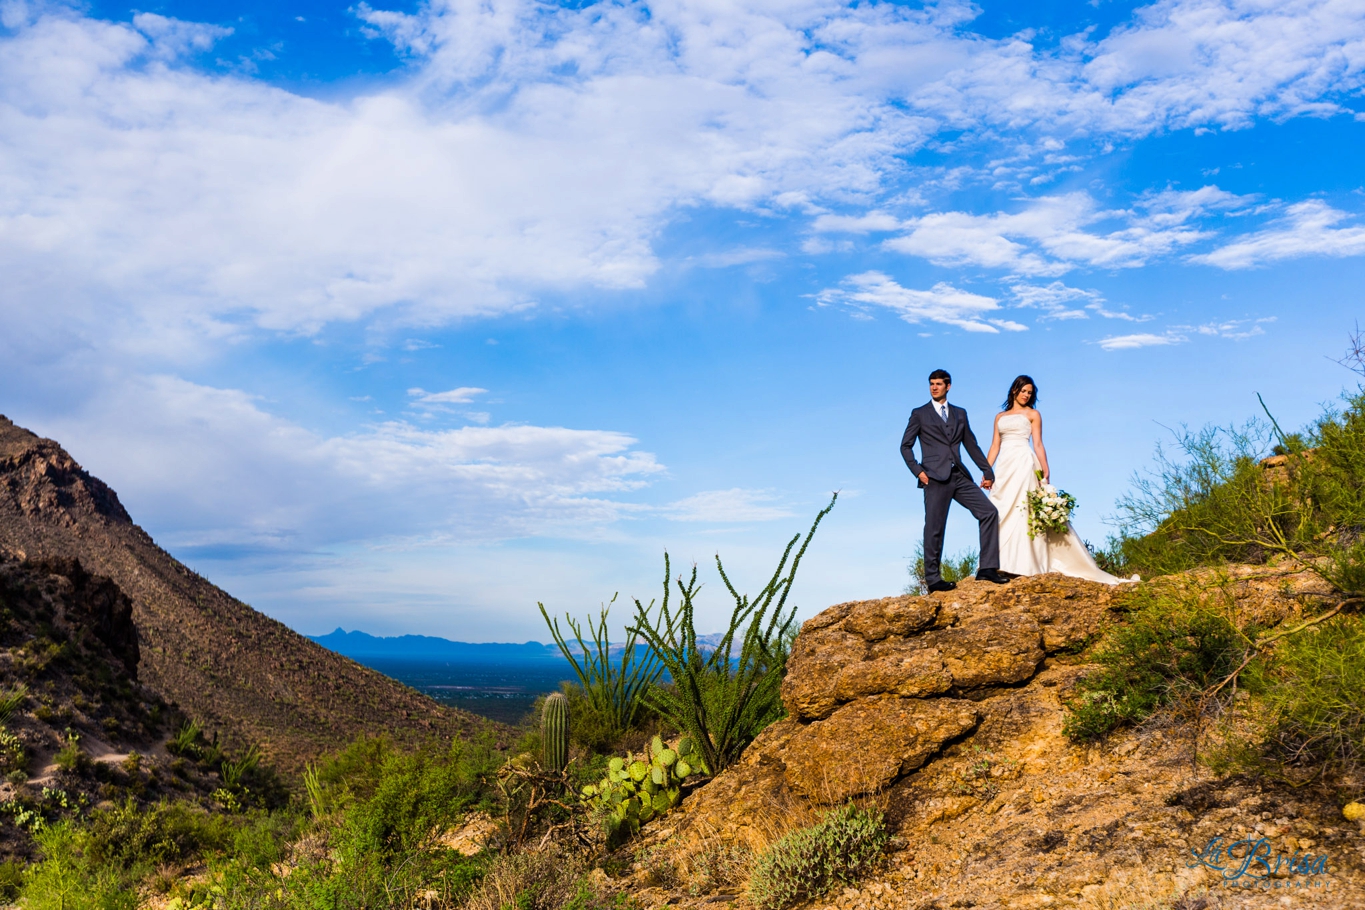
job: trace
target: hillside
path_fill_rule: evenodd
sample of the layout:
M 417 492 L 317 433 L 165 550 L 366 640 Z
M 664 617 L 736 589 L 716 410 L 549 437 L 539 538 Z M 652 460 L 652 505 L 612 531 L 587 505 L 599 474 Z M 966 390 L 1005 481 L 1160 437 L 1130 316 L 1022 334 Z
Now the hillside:
M 111 488 L 84 470 L 54 441 L 38 437 L 0 415 L 0 549 L 21 560 L 77 559 L 89 572 L 110 578 L 130 599 L 140 652 L 139 681 L 234 746 L 259 743 L 273 763 L 285 770 L 298 768 L 307 760 L 340 747 L 360 735 L 386 733 L 403 742 L 470 733 L 485 722 L 466 713 L 448 709 L 378 673 L 322 647 L 232 597 L 172 558 L 135 524 Z

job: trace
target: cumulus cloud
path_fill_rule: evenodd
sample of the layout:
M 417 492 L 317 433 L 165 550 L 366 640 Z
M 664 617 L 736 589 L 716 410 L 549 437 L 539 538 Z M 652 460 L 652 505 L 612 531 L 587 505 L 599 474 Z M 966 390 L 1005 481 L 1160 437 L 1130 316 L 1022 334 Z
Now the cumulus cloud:
M 665 508 L 665 514 L 677 521 L 723 523 L 761 522 L 792 517 L 795 513 L 785 507 L 775 504 L 779 498 L 774 491 L 736 488 L 728 490 L 705 491 L 675 502 Z
M 905 288 L 888 275 L 876 270 L 846 277 L 839 288 L 827 289 L 817 294 L 817 301 L 823 305 L 840 304 L 865 312 L 873 308 L 889 309 L 908 323 L 934 322 L 958 327 L 972 332 L 997 333 L 1002 329 L 1021 332 L 1027 327 L 1015 322 L 986 316 L 1000 309 L 998 301 L 994 298 L 963 291 L 941 281 L 927 290 Z
M 1245 269 L 1275 261 L 1306 256 L 1324 256 L 1339 257 L 1365 255 L 1365 226 L 1338 227 L 1349 215 L 1319 200 L 1309 200 L 1286 207 L 1283 216 L 1275 226 L 1254 233 L 1219 247 L 1211 252 L 1190 257 L 1190 261 L 1215 266 L 1229 270 Z

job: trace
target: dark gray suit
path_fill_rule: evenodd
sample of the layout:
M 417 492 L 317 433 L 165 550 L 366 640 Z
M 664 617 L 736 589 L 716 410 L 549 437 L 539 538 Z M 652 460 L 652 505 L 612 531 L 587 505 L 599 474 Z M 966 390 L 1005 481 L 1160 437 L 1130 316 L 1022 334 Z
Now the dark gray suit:
M 901 444 L 902 457 L 913 474 L 926 473 L 929 484 L 918 483 L 925 491 L 924 559 L 926 583 L 932 584 L 941 580 L 940 567 L 945 526 L 950 503 L 955 500 L 967 508 L 978 521 L 980 538 L 979 569 L 999 569 L 998 512 L 995 506 L 976 484 L 961 460 L 960 447 L 964 446 L 987 480 L 993 480 L 993 472 L 972 431 L 965 410 L 948 404 L 948 419 L 946 424 L 932 402 L 913 410 Z M 918 439 L 924 463 L 915 460 L 913 446 Z

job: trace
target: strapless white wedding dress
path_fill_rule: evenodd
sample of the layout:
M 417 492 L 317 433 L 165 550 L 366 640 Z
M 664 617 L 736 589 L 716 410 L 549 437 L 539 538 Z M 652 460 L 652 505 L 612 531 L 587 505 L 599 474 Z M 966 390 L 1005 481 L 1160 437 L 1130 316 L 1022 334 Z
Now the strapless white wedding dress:
M 1065 534 L 1041 534 L 1031 540 L 1029 536 L 1026 494 L 1042 486 L 1036 472 L 1041 468 L 1031 444 L 1031 423 L 1024 414 L 1011 414 L 999 417 L 1000 448 L 994 466 L 994 482 L 989 494 L 999 513 L 1000 571 L 1017 575 L 1033 575 L 1053 572 L 1109 584 L 1117 584 L 1136 579 L 1120 579 L 1100 569 L 1083 542 L 1070 526 Z

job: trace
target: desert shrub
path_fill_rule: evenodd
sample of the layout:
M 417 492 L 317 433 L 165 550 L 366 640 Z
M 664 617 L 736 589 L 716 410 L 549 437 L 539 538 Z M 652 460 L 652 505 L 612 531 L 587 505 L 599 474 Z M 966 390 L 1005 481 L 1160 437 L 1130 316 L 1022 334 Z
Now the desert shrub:
M 426 749 L 408 753 L 391 750 L 384 757 L 370 793 L 352 806 L 343 823 L 343 850 L 353 854 L 366 853 L 388 858 L 407 855 L 421 848 L 436 830 L 442 830 L 460 819 L 467 809 L 489 796 L 486 781 L 502 762 L 489 737 L 472 743 L 455 739 L 446 750 Z
M 803 540 L 799 533 L 789 541 L 771 578 L 755 596 L 741 595 L 729 579 L 717 554 L 716 569 L 735 604 L 728 626 L 717 644 L 710 651 L 699 645 L 694 624 L 695 599 L 700 589 L 695 565 L 687 582 L 676 579 L 680 602 L 675 613 L 670 607 L 670 562 L 665 552 L 664 592 L 658 615 L 636 599 L 636 618 L 631 630 L 638 632 L 666 668 L 673 684 L 651 690 L 655 707 L 671 723 L 695 740 L 705 760 L 704 771 L 715 774 L 730 766 L 765 727 L 786 715 L 779 694 L 795 627 L 796 606 L 785 607 L 798 567 L 822 519 L 834 508 L 837 493 L 826 508 L 819 512 Z
M 889 837 L 882 814 L 878 811 L 847 805 L 828 813 L 815 825 L 789 833 L 768 847 L 756 861 L 749 883 L 749 899 L 761 910 L 779 910 L 820 897 L 837 887 L 853 884 L 883 861 Z
M 1275 655 L 1270 684 L 1264 697 L 1274 713 L 1271 747 L 1281 760 L 1315 765 L 1320 769 L 1355 770 L 1365 758 L 1365 618 L 1340 616 L 1318 627 L 1286 638 Z
M 1240 629 L 1228 618 L 1226 594 L 1218 588 L 1179 588 L 1148 585 L 1130 592 L 1124 605 L 1130 610 L 1125 623 L 1109 628 L 1092 658 L 1100 667 L 1081 680 L 1067 706 L 1064 733 L 1075 742 L 1102 737 L 1120 726 L 1142 722 L 1159 709 L 1182 702 L 1199 706 L 1209 692 L 1235 672 L 1246 660 L 1255 630 Z
M 64 745 L 56 754 L 54 760 L 56 764 L 61 770 L 74 773 L 82 773 L 90 768 L 91 762 L 89 758 L 80 747 L 78 738 L 75 734 L 71 734 Z
M 0 727 L 0 775 L 5 775 L 17 771 L 27 771 L 27 751 L 22 741 L 7 729 Z
M 140 806 L 131 797 L 120 806 L 95 811 L 85 831 L 85 850 L 93 861 L 121 870 L 138 870 L 166 864 L 183 863 L 197 858 L 206 852 L 226 849 L 233 844 L 233 831 L 227 820 L 181 803 L 160 802 L 149 806 Z
M 949 582 L 957 582 L 974 576 L 978 565 L 978 555 L 975 549 L 968 549 L 950 558 L 944 557 L 940 563 L 940 574 L 943 580 Z M 918 542 L 911 562 L 906 568 L 911 579 L 902 592 L 913 595 L 923 595 L 928 592 L 927 583 L 925 579 L 925 567 L 923 543 Z
M 584 895 L 580 880 L 585 864 L 580 856 L 553 846 L 543 850 L 509 853 L 498 856 L 464 904 L 466 910 L 561 910 L 569 901 L 577 899 L 584 908 L 601 906 L 588 901 L 598 899 L 591 891 Z
M 7 724 L 28 696 L 28 687 L 22 683 L 12 688 L 0 690 L 0 725 Z
M 27 870 L 20 900 L 26 910 L 134 910 L 138 904 L 137 894 L 125 874 L 114 866 L 97 861 L 90 853 L 88 834 L 69 821 L 49 826 L 35 834 L 42 861 Z

